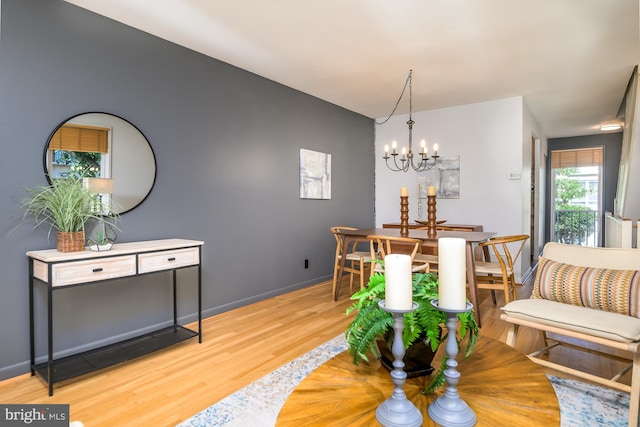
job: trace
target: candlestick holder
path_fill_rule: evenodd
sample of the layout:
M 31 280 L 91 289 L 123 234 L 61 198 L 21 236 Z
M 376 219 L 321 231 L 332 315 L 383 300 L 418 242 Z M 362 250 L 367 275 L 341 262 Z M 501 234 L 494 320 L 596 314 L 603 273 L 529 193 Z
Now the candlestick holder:
M 427 195 L 427 233 L 429 237 L 436 237 L 437 233 L 436 224 L 436 195 Z
M 407 375 L 403 369 L 404 365 L 403 359 L 405 354 L 405 350 L 402 337 L 404 328 L 404 313 L 415 311 L 418 307 L 417 303 L 413 301 L 411 309 L 404 310 L 392 309 L 385 306 L 386 300 L 381 300 L 379 303 L 380 308 L 393 314 L 393 319 L 394 339 L 392 346 L 392 352 L 395 359 L 393 363 L 394 368 L 390 374 L 395 387 L 392 396 L 379 405 L 376 411 L 376 418 L 380 424 L 386 427 L 421 427 L 423 420 L 422 415 L 413 403 L 407 399 L 403 388 L 406 381 Z
M 401 196 L 401 206 L 400 213 L 401 211 L 400 222 L 400 233 L 402 237 L 407 237 L 409 232 L 409 226 L 408 222 L 409 216 L 409 205 L 408 196 Z
M 431 302 L 434 307 L 441 311 L 446 313 L 447 319 L 447 324 L 446 324 L 448 335 L 446 346 L 447 362 L 446 361 L 447 369 L 443 372 L 447 383 L 447 388 L 444 395 L 440 396 L 437 400 L 431 403 L 428 408 L 428 415 L 435 423 L 443 427 L 471 427 L 475 425 L 477 421 L 474 411 L 460 398 L 457 389 L 457 385 L 459 381 L 460 375 L 456 368 L 458 364 L 456 358 L 458 351 L 458 347 L 456 337 L 458 321 L 456 314 L 469 311 L 473 308 L 473 304 L 467 303 L 466 308 L 461 310 L 448 309 L 440 307 L 437 299 Z

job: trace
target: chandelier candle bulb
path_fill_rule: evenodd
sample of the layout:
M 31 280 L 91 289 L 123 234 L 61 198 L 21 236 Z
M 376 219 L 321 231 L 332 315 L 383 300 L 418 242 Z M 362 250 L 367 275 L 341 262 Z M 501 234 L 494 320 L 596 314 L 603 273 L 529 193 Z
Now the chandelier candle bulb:
M 457 310 L 465 310 L 467 305 L 466 302 L 466 258 L 465 247 L 466 243 L 465 239 L 459 238 L 439 238 L 438 243 L 439 297 L 439 306 L 444 309 Z
M 412 292 L 411 257 L 409 255 L 401 254 L 390 254 L 385 256 L 384 260 L 385 264 L 385 281 L 386 285 L 385 292 L 385 305 L 387 309 L 402 310 L 409 310 L 413 307 Z
M 434 152 L 434 156 L 437 156 L 438 154 L 438 144 L 434 144 L 434 148 L 433 146 Z
M 428 186 L 427 193 L 428 196 L 436 196 L 436 187 L 434 186 Z

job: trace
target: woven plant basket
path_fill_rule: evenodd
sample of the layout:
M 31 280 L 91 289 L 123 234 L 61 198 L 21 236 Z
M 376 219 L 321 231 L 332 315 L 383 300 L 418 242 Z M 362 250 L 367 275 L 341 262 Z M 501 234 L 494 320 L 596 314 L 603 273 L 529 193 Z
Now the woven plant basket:
M 68 252 L 85 251 L 85 236 L 84 231 L 74 232 L 63 232 L 57 231 L 57 250 L 60 252 Z

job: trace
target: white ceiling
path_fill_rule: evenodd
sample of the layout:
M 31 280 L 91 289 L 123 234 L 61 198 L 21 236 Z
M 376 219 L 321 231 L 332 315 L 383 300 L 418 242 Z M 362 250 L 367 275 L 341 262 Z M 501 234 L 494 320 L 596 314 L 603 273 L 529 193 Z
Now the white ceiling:
M 144 31 L 372 118 L 385 118 L 391 113 L 405 82 L 409 69 L 413 69 L 413 112 L 513 97 L 522 96 L 548 137 L 573 136 L 596 133 L 599 123 L 615 119 L 633 67 L 640 62 L 639 0 L 315 0 L 65 0 Z M 408 97 L 404 97 L 395 114 L 408 112 Z

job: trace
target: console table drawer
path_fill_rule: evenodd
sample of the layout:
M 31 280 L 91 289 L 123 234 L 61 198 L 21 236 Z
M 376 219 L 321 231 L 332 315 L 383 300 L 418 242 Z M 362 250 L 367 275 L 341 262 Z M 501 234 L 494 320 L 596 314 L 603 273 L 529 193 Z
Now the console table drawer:
M 170 250 L 159 252 L 138 254 L 138 269 L 140 274 L 151 272 L 171 269 L 188 266 L 198 265 L 200 261 L 199 258 L 199 248 L 186 248 L 184 249 Z
M 136 275 L 136 259 L 135 255 L 129 255 L 116 257 L 77 261 L 57 264 L 52 265 L 52 278 L 51 282 L 52 286 L 62 286 L 74 284 L 90 282 Z M 46 282 L 48 274 L 47 264 L 36 260 L 34 263 L 34 276 Z

